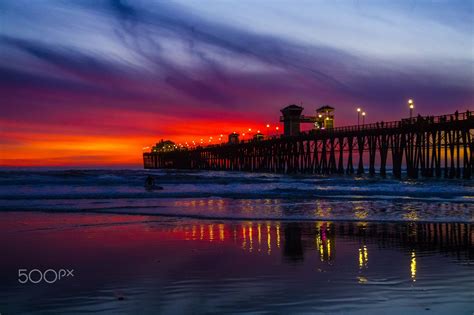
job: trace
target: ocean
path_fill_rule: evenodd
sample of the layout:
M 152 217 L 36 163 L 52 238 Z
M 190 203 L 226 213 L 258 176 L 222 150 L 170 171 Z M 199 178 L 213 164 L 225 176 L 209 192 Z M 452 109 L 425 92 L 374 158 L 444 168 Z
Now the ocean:
M 399 314 L 472 314 L 474 310 L 474 185 L 472 181 L 452 180 L 403 180 L 363 177 L 264 174 L 229 172 L 160 170 L 4 170 L 0 172 L 0 247 L 2 254 L 0 265 L 0 314 L 56 313 L 61 314 L 101 313 L 122 314 Z M 145 181 L 149 175 L 153 176 L 159 189 L 146 190 Z M 73 276 L 57 279 L 53 276 L 61 270 L 72 270 Z
M 315 176 L 244 173 L 233 172 L 140 170 L 58 170 L 28 171 L 0 171 L 0 211 L 13 210 L 64 212 L 88 212 L 155 215 L 216 219 L 287 220 L 396 221 L 472 222 L 474 218 L 474 185 L 473 181 L 453 180 L 403 180 L 362 177 L 321 177 Z M 145 181 L 148 175 L 154 176 L 156 185 L 161 186 L 163 190 L 145 190 Z

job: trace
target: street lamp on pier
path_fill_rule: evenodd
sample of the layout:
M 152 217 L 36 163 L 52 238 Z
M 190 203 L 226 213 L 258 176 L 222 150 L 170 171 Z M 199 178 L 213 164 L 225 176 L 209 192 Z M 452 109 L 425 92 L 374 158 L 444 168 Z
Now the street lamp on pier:
M 360 120 L 361 108 L 357 108 L 358 120 L 358 127 L 360 124 Z
M 364 112 L 362 112 L 362 125 L 365 125 L 365 119 L 366 113 Z
M 409 99 L 408 102 L 410 113 L 410 123 L 412 120 L 413 114 L 414 104 L 413 99 Z

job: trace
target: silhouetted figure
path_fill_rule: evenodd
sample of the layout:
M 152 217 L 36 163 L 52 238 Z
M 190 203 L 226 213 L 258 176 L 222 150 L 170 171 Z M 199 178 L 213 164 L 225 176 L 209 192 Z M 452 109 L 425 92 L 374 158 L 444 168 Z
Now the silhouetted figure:
M 455 120 L 458 120 L 459 114 L 459 113 L 456 109 L 455 114 Z
M 145 184 L 145 188 L 148 190 L 161 190 L 164 188 L 155 184 L 155 180 L 153 176 L 149 175 L 146 179 Z

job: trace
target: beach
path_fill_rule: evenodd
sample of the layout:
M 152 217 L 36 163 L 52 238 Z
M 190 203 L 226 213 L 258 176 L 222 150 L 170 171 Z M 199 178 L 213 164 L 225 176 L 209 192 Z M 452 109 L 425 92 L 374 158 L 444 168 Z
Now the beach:
M 3 214 L 1 228 L 2 248 L 5 256 L 2 260 L 1 313 L 80 313 L 106 311 L 111 313 L 172 314 L 197 313 L 255 313 L 398 314 L 402 312 L 434 314 L 469 314 L 473 311 L 472 225 L 459 223 L 441 224 L 322 222 L 217 221 L 122 215 L 11 212 Z M 74 277 L 62 279 L 54 283 L 19 284 L 17 271 L 19 267 L 27 269 L 74 269 Z M 452 231 L 461 237 L 448 237 Z M 441 231 L 435 240 L 434 230 Z
M 472 184 L 454 181 L 402 182 L 387 179 L 319 178 L 258 174 L 196 172 L 190 173 L 157 171 L 151 172 L 164 190 L 147 192 L 142 185 L 147 171 L 63 171 L 2 172 L 2 210 L 0 224 L 0 243 L 4 255 L 1 262 L 0 309 L 1 314 L 56 313 L 88 313 L 92 312 L 156 314 L 214 313 L 291 314 L 398 314 L 402 313 L 445 314 L 469 314 L 473 312 L 474 273 Z M 49 270 L 73 270 L 73 275 L 53 282 L 53 271 L 39 282 L 39 274 Z M 28 272 L 37 269 L 26 283 L 20 283 L 19 269 Z

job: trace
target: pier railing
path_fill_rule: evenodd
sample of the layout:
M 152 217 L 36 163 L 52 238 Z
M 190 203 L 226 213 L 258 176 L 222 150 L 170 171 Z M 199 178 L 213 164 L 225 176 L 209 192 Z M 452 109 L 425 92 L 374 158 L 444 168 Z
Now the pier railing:
M 326 129 L 311 130 L 302 132 L 302 133 L 323 132 L 339 132 L 358 131 L 365 130 L 382 129 L 380 128 L 388 129 L 392 129 L 404 127 L 417 124 L 434 124 L 445 123 L 450 121 L 461 120 L 465 120 L 473 117 L 473 112 L 468 111 L 461 113 L 454 113 L 450 115 L 428 116 L 418 116 L 410 118 L 405 118 L 401 120 L 385 122 L 383 121 L 368 124 L 364 124 L 345 126 Z
M 438 124 L 447 123 L 455 121 L 463 121 L 469 119 L 474 119 L 474 112 L 470 111 L 465 112 L 434 116 L 418 116 L 410 118 L 405 118 L 401 120 L 385 122 L 383 121 L 372 123 L 337 127 L 333 128 L 308 130 L 300 132 L 300 136 L 309 136 L 322 135 L 332 133 L 363 132 L 363 131 L 378 130 L 385 129 L 383 130 L 406 128 L 422 126 L 426 126 L 432 124 Z M 252 139 L 243 139 L 238 142 L 242 144 L 268 140 L 275 140 L 289 137 L 282 135 L 267 135 L 258 140 Z M 233 145 L 228 143 L 221 143 L 219 144 L 211 144 L 203 146 L 196 145 L 189 150 L 200 148 Z M 188 148 L 180 148 L 184 150 L 188 150 Z

